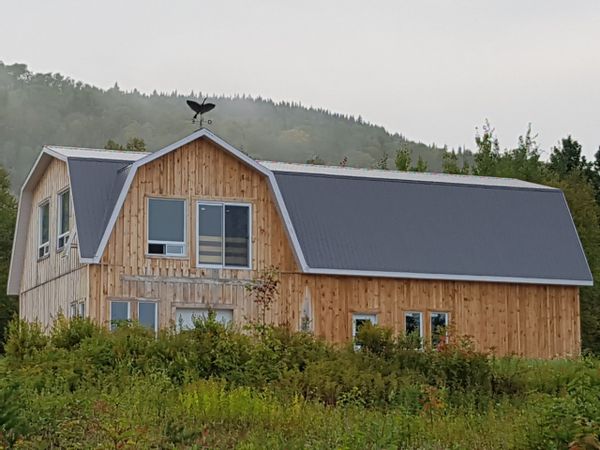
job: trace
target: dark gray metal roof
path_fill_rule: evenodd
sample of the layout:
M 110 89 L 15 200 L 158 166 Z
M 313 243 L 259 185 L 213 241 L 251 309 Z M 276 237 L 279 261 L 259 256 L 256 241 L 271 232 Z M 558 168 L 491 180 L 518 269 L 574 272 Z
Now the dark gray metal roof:
M 69 157 L 68 161 L 74 210 L 76 219 L 80 254 L 82 258 L 90 258 L 94 257 L 107 224 L 115 206 L 120 193 L 123 188 L 128 171 L 129 163 L 120 160 L 97 159 Z
M 307 265 L 317 273 L 365 273 L 413 274 L 418 278 L 473 279 L 524 282 L 552 281 L 559 284 L 591 284 L 592 277 L 563 194 L 560 190 L 548 188 L 497 186 L 329 175 L 274 170 L 274 174 Z

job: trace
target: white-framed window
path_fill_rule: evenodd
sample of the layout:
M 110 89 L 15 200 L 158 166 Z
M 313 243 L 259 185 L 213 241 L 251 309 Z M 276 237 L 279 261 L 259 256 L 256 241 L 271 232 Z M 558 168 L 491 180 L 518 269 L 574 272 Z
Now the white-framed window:
M 194 320 L 199 319 L 206 318 L 211 309 L 208 308 L 200 308 L 182 307 L 180 308 L 176 308 L 175 313 L 176 326 L 178 330 L 193 329 L 194 327 Z M 215 314 L 215 320 L 224 324 L 230 324 L 233 320 L 233 309 L 212 309 Z
M 126 321 L 131 320 L 131 310 L 129 301 L 110 301 L 110 329 L 112 330 L 116 329 L 120 321 Z
M 137 303 L 138 311 L 137 309 L 138 320 L 141 325 L 150 329 L 154 331 L 154 332 L 158 331 L 158 306 L 156 302 L 144 301 L 140 301 Z
M 147 226 L 148 236 L 148 241 L 147 254 L 152 255 L 177 256 L 185 256 L 186 252 L 186 204 L 185 200 L 180 199 L 148 198 L 148 222 Z
M 449 312 L 430 312 L 430 319 L 431 341 L 434 348 L 438 346 L 441 341 L 447 341 L 447 330 L 449 323 Z
M 424 335 L 423 313 L 416 311 L 404 311 L 405 327 L 405 336 L 415 335 L 422 339 Z
M 85 317 L 85 301 L 75 301 L 70 304 L 70 317 Z
M 377 325 L 377 314 L 352 314 L 352 337 L 355 339 L 361 327 L 368 322 L 373 325 Z
M 58 194 L 57 211 L 57 250 L 59 251 L 64 248 L 68 240 L 70 232 L 70 190 L 67 188 Z
M 213 202 L 202 201 L 197 203 L 197 267 L 250 269 L 252 260 L 251 249 L 251 223 L 252 213 L 250 204 Z
M 46 200 L 38 206 L 38 224 L 39 228 L 38 233 L 38 258 L 43 258 L 49 255 L 50 232 L 49 227 L 49 214 L 50 204 L 49 200 Z

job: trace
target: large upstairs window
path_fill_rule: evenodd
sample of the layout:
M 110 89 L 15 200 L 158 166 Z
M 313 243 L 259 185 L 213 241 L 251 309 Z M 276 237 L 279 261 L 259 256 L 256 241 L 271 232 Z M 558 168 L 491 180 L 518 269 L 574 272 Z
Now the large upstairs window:
M 38 258 L 43 258 L 49 255 L 50 238 L 49 237 L 49 199 L 39 205 L 38 210 L 38 227 L 39 225 L 38 234 Z
M 149 255 L 182 256 L 186 255 L 186 206 L 184 200 L 176 199 L 168 199 L 150 198 L 148 201 L 148 243 L 147 252 Z
M 70 191 L 67 189 L 58 194 L 58 219 L 57 228 L 58 232 L 57 239 L 57 250 L 62 250 L 65 246 L 68 240 L 70 231 Z
M 199 202 L 197 206 L 197 267 L 222 268 L 250 268 L 251 264 L 251 208 L 249 204 L 205 202 Z

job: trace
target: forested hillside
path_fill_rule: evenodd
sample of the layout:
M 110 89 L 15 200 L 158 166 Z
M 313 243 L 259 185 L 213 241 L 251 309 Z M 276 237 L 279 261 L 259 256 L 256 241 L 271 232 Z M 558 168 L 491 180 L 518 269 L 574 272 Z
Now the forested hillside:
M 102 148 L 109 139 L 122 143 L 133 137 L 143 138 L 149 150 L 156 150 L 194 131 L 198 127 L 190 122 L 192 114 L 185 103 L 185 99 L 201 97 L 200 93 L 185 95 L 176 92 L 145 95 L 135 91 L 125 92 L 116 87 L 105 90 L 76 81 L 59 74 L 31 73 L 24 64 L 5 65 L 0 62 L 0 162 L 11 174 L 13 189 L 18 189 L 43 144 L 51 144 Z M 218 107 L 209 115 L 213 122 L 209 128 L 232 144 L 256 158 L 292 162 L 305 162 L 318 156 L 324 162 L 337 164 L 345 158 L 350 166 L 369 167 L 377 165 L 387 155 L 394 155 L 400 147 L 408 149 L 414 161 L 420 158 L 427 163 L 430 170 L 441 170 L 443 150 L 406 140 L 402 135 L 388 133 L 384 128 L 366 123 L 361 119 L 342 115 L 319 109 L 307 108 L 295 103 L 275 103 L 264 98 L 236 97 L 209 97 Z

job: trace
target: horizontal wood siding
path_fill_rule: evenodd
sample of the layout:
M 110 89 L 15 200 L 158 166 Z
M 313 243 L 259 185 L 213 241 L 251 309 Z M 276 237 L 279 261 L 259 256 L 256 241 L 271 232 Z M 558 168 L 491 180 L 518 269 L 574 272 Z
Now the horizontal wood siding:
M 376 313 L 380 324 L 391 327 L 397 334 L 404 331 L 404 311 L 423 311 L 426 335 L 429 335 L 429 312 L 434 311 L 448 312 L 454 333 L 471 335 L 479 349 L 492 349 L 499 354 L 517 354 L 535 357 L 546 357 L 579 353 L 580 342 L 578 289 L 574 287 L 526 285 L 309 275 L 300 273 L 266 178 L 207 140 L 200 139 L 140 168 L 135 177 L 111 235 L 101 263 L 90 267 L 91 315 L 105 324 L 109 319 L 109 300 L 114 299 L 152 299 L 159 302 L 159 323 L 167 327 L 174 319 L 174 309 L 179 306 L 209 306 L 233 309 L 235 322 L 242 323 L 257 319 L 257 309 L 244 286 L 262 269 L 275 264 L 282 272 L 279 298 L 267 317 L 270 322 L 299 329 L 304 315 L 310 314 L 310 326 L 316 334 L 334 342 L 344 342 L 351 338 L 352 313 Z M 238 201 L 252 204 L 252 270 L 196 269 L 196 224 L 195 203 L 200 200 Z M 148 197 L 171 197 L 187 199 L 187 256 L 180 258 L 146 257 L 147 201 Z

